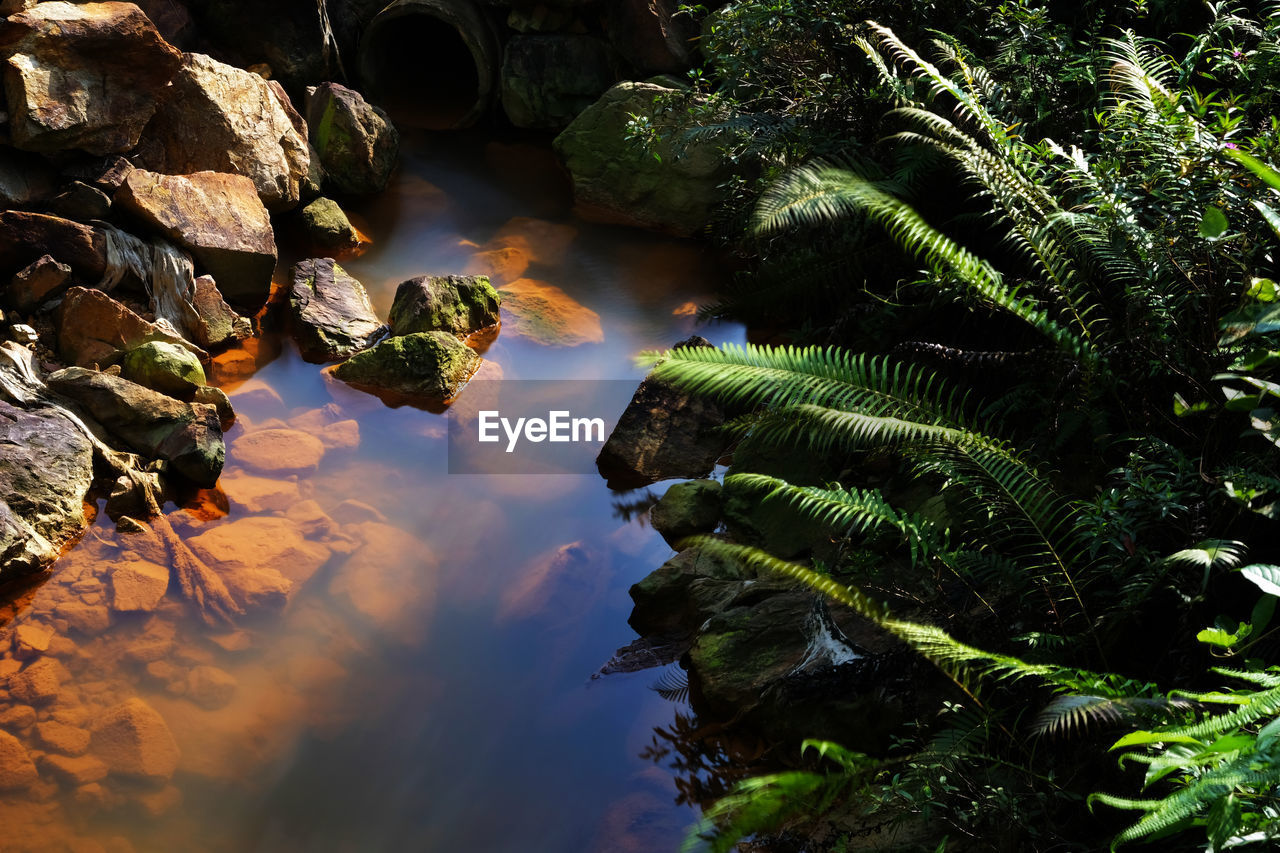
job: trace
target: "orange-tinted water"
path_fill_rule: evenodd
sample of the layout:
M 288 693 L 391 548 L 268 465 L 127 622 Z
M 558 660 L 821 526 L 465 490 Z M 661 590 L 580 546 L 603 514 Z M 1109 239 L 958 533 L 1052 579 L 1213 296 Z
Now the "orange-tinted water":
M 450 476 L 446 470 L 444 418 L 412 407 L 393 408 L 329 379 L 283 341 L 266 339 L 221 359 L 215 374 L 230 392 L 241 419 L 227 434 L 228 458 L 220 489 L 169 515 L 184 540 L 253 608 L 235 628 L 209 628 L 173 588 L 159 599 L 166 567 L 143 536 L 119 533 L 104 514 L 36 592 L 15 602 L 7 634 L 26 628 L 0 660 L 0 677 L 25 668 L 0 688 L 0 723 L 38 767 L 38 780 L 7 764 L 0 742 L 0 779 L 23 782 L 0 794 L 0 851 L 581 851 L 674 849 L 693 813 L 676 805 L 672 779 L 638 755 L 675 710 L 652 690 L 653 672 L 589 679 L 616 648 L 630 641 L 628 587 L 671 554 L 652 530 L 618 518 L 613 496 L 598 477 Z M 412 275 L 482 270 L 550 300 L 568 346 L 548 345 L 543 331 L 508 322 L 484 352 L 507 379 L 639 379 L 634 353 L 673 344 L 696 329 L 687 303 L 708 296 L 717 274 L 712 258 L 694 245 L 573 220 L 566 188 L 546 148 L 463 136 L 406 138 L 403 166 L 387 194 L 350 210 L 374 244 L 347 265 L 385 316 L 397 283 Z M 99 733 L 86 754 L 83 737 L 139 698 L 165 722 L 180 755 L 153 729 L 115 725 L 126 742 L 105 779 L 95 761 L 108 737 Z M 701 330 L 714 341 L 742 339 L 740 328 Z M 152 609 L 122 613 L 123 603 Z

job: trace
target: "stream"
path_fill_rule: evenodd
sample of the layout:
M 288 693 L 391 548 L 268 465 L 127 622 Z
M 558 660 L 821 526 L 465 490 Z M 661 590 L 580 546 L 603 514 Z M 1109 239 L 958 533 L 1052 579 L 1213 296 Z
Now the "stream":
M 120 613 L 108 608 L 115 573 L 146 558 L 146 552 L 102 514 L 44 582 L 9 606 L 10 625 L 53 628 L 46 655 L 59 661 L 56 691 L 37 705 L 37 744 L 92 725 L 108 708 L 138 697 L 162 716 L 182 753 L 172 779 L 133 783 L 51 766 L 40 747 L 33 754 L 42 777 L 30 790 L 0 793 L 2 849 L 53 851 L 515 851 L 674 851 L 697 813 L 677 804 L 672 773 L 641 755 L 657 727 L 671 724 L 676 707 L 652 689 L 660 670 L 591 678 L 616 650 L 632 640 L 627 589 L 673 553 L 655 532 L 616 506 L 638 496 L 612 493 L 598 475 L 451 475 L 447 469 L 445 416 L 411 407 L 393 408 L 329 378 L 276 332 L 218 360 L 212 377 L 230 394 L 240 420 L 228 433 L 222 495 L 203 492 L 184 507 L 168 506 L 175 527 L 201 556 L 261 592 L 261 603 L 235 628 L 208 628 L 173 589 L 151 613 Z M 690 304 L 709 298 L 720 275 L 714 254 L 695 243 L 575 219 L 568 185 L 546 143 L 408 130 L 397 175 L 386 193 L 348 209 L 373 245 L 342 265 L 365 285 L 380 316 L 386 317 L 398 282 L 417 275 L 466 272 L 486 248 L 514 249 L 530 263 L 522 277 L 553 285 L 600 317 L 575 346 L 554 346 L 504 329 L 483 353 L 509 379 L 640 380 L 634 356 L 699 332 L 717 343 L 745 339 L 738 325 L 699 326 Z M 265 474 L 237 454 L 237 441 L 267 427 L 313 433 L 327 445 L 315 471 Z M 33 738 L 30 721 L 14 717 L 18 699 L 0 694 L 0 723 Z M 291 259 L 283 252 L 276 280 L 286 283 Z

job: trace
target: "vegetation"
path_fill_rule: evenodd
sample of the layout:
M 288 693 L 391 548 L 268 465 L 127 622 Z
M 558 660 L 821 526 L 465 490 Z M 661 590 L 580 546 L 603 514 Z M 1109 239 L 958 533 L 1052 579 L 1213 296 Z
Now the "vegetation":
M 871 620 L 931 661 L 953 683 L 952 696 L 886 755 L 864 756 L 825 742 L 806 742 L 812 765 L 751 780 L 709 810 L 690 843 L 728 851 L 742 838 L 836 813 L 924 827 L 923 849 L 1089 849 L 1160 837 L 1163 850 L 1267 845 L 1280 833 L 1280 668 L 1270 627 L 1280 586 L 1280 427 L 1277 423 L 1280 305 L 1274 270 L 1280 229 L 1274 94 L 1280 73 L 1280 6 L 1259 17 L 1221 3 L 1199 10 L 1172 3 L 1088 4 L 1068 21 L 1032 1 L 902 9 L 835 1 L 740 0 L 711 15 L 694 100 L 673 106 L 669 125 L 639 131 L 674 136 L 733 127 L 737 155 L 750 147 L 765 165 L 760 182 L 742 181 L 724 235 L 755 263 L 712 313 L 785 318 L 793 346 L 677 350 L 653 356 L 657 376 L 751 412 L 735 423 L 743 446 L 798 447 L 830 462 L 829 484 L 821 489 L 735 468 L 725 484 L 828 528 L 845 545 L 834 562 L 785 562 L 754 546 L 707 538 L 700 545 L 796 579 Z M 902 499 L 901 483 L 927 483 L 943 507 L 926 514 Z M 893 467 L 888 486 L 863 475 L 872 459 Z M 893 28 L 861 19 L 874 12 L 896 15 Z M 886 571 L 911 581 L 886 585 Z

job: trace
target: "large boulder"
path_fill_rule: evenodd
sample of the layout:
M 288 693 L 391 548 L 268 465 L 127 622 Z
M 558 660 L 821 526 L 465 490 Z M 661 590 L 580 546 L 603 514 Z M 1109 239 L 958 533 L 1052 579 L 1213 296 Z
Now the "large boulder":
M 562 129 L 619 79 L 619 60 L 607 43 L 591 36 L 565 33 L 514 36 L 506 45 L 501 72 L 503 109 L 513 124 L 522 128 Z
M 0 28 L 0 55 L 4 61 L 5 90 L 10 114 L 9 131 L 14 146 L 28 150 L 49 152 L 77 148 L 93 154 L 122 153 L 135 148 L 164 91 L 181 63 L 181 53 L 165 42 L 148 18 L 133 3 L 115 2 L 92 3 L 46 2 L 12 16 Z
M 451 276 L 422 276 L 404 281 L 397 288 L 389 318 L 393 334 L 402 335 L 418 332 L 443 331 L 459 335 L 466 335 L 499 322 L 499 296 L 485 276 Z
M 443 332 L 426 332 L 388 338 L 372 348 L 359 353 L 334 368 L 335 377 L 363 390 L 426 401 L 439 401 L 451 399 L 480 366 L 481 358 L 453 335 Z
M 326 185 L 340 193 L 351 194 L 377 193 L 385 189 L 397 161 L 399 146 L 398 133 L 385 112 L 367 103 L 359 93 L 335 83 L 324 83 L 309 91 L 306 106 L 306 116 L 311 140 L 325 173 Z
M 81 367 L 107 366 L 119 360 L 123 353 L 150 341 L 164 341 L 190 350 L 198 357 L 205 355 L 202 351 L 172 332 L 145 320 L 126 306 L 99 290 L 74 286 L 66 292 L 55 315 L 58 338 L 58 351 L 64 361 Z
M 721 187 L 740 169 L 721 152 L 722 141 L 709 133 L 679 146 L 671 140 L 659 143 L 655 152 L 646 151 L 629 140 L 626 127 L 637 117 L 654 118 L 659 109 L 658 98 L 674 94 L 674 90 L 651 83 L 623 82 L 610 89 L 594 104 L 583 111 L 554 141 L 554 147 L 572 176 L 576 203 L 583 213 L 600 220 L 647 227 L 686 236 L 703 232 L 722 197 Z
M 294 336 L 303 359 L 316 364 L 340 360 L 369 347 L 384 332 L 385 327 L 374 312 L 367 293 L 362 284 L 330 258 L 304 260 L 294 266 L 290 302 Z
M 260 307 L 268 295 L 277 257 L 277 251 L 270 216 L 258 196 L 253 181 L 241 175 L 207 171 L 186 175 L 164 175 L 136 169 L 126 178 L 116 196 L 117 203 L 170 240 L 190 250 L 196 259 L 216 280 L 223 294 L 234 303 Z
M 237 174 L 250 178 L 263 204 L 272 211 L 288 210 L 298 204 L 309 167 L 306 126 L 279 85 L 250 72 L 222 63 L 202 54 L 186 54 L 169 92 L 147 132 L 147 140 L 156 144 L 144 148 L 144 166 L 170 175 L 210 171 Z
M 43 214 L 20 211 L 2 211 L 0 215 L 0 277 L 13 275 L 45 255 L 70 266 L 72 278 L 79 283 L 95 284 L 102 280 L 107 267 L 107 243 L 103 233 L 89 226 L 69 220 Z
M 55 408 L 19 409 L 4 401 L 0 402 L 0 478 L 0 584 L 39 570 L 59 557 L 62 546 L 81 531 L 85 525 L 84 500 L 93 480 L 93 459 L 92 446 L 86 436 Z
M 48 376 L 48 385 L 55 391 L 81 405 L 109 433 L 129 448 L 147 457 L 165 460 L 180 474 L 202 487 L 212 487 L 216 483 L 225 459 L 225 448 L 217 409 L 212 405 L 183 402 L 119 377 L 78 367 L 70 367 Z

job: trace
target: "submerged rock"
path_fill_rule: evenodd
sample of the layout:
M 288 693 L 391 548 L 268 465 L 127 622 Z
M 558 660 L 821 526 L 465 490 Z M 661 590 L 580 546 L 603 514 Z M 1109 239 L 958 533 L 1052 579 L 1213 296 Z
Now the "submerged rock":
M 233 301 L 256 307 L 267 299 L 276 262 L 277 251 L 269 214 L 258 197 L 252 181 L 240 175 L 207 171 L 183 175 L 164 175 L 136 169 L 124 182 L 116 197 L 116 202 L 167 238 L 190 251 L 217 281 L 223 294 Z
M 179 749 L 164 719 L 149 705 L 141 699 L 133 698 L 106 711 L 93 727 L 91 747 L 94 755 L 105 763 L 112 775 L 139 778 L 153 781 L 170 779 L 177 769 L 180 758 Z
M 269 82 L 258 75 L 215 60 L 201 53 L 185 54 L 171 88 L 147 132 L 147 139 L 156 142 L 159 152 L 144 148 L 146 167 L 173 175 L 203 172 L 233 173 L 249 179 L 267 210 L 284 211 L 297 205 L 309 167 L 307 128 L 278 83 Z
M 158 458 L 170 462 L 176 471 L 200 486 L 211 487 L 216 483 L 224 462 L 225 449 L 217 410 L 212 406 L 196 403 L 185 403 L 116 376 L 72 366 L 48 377 L 48 385 L 55 391 L 79 403 L 111 434 L 133 450 L 149 458 Z
M 587 343 L 599 343 L 605 340 L 599 314 L 575 300 L 558 287 L 544 282 L 526 278 L 521 278 L 499 289 L 507 319 L 505 326 L 509 332 L 548 346 L 575 346 Z
M 652 525 L 668 543 L 673 545 L 681 539 L 699 533 L 707 533 L 713 531 L 720 520 L 722 508 L 721 484 L 713 480 L 695 480 L 672 485 L 650 511 L 650 518 Z
M 111 605 L 118 612 L 153 612 L 166 595 L 170 578 L 170 570 L 164 566 L 141 559 L 118 564 L 110 570 Z
M 87 3 L 44 2 L 8 18 L 0 52 L 6 64 L 6 89 L 10 113 L 9 132 L 16 147 L 36 151 L 59 151 L 77 148 L 92 154 L 122 153 L 134 148 L 182 60 L 180 52 L 165 42 L 148 18 L 133 3 L 117 2 Z
M 357 248 L 360 244 L 359 235 L 337 202 L 325 197 L 319 197 L 307 204 L 299 213 L 303 227 L 312 243 L 321 249 L 339 253 Z
M 385 332 L 385 327 L 374 312 L 367 293 L 362 284 L 330 258 L 304 260 L 294 266 L 290 300 L 294 337 L 304 360 L 315 363 L 330 362 L 346 358 L 368 347 Z
M 386 112 L 367 103 L 359 93 L 335 83 L 323 83 L 307 93 L 306 116 L 311 140 L 325 173 L 326 185 L 343 194 L 366 194 L 380 192 L 385 189 L 397 161 L 399 146 L 399 137 Z
M 453 335 L 442 332 L 424 332 L 388 338 L 371 349 L 361 352 L 334 368 L 334 376 L 361 389 L 432 401 L 447 400 L 453 397 L 480 366 L 481 358 Z
M 466 335 L 499 322 L 499 296 L 485 276 L 451 276 L 420 276 L 403 282 L 398 286 L 389 318 L 393 335 L 405 335 L 419 332 L 442 331 L 458 335 Z
M 193 667 L 187 675 L 186 697 L 206 710 L 215 710 L 228 704 L 234 697 L 238 688 L 237 680 L 224 670 L 213 666 L 204 665 Z
M 25 747 L 12 735 L 0 730 L 0 791 L 11 791 L 25 789 L 38 781 L 39 775 L 36 767 Z
M 190 549 L 222 578 L 237 603 L 247 609 L 276 609 L 284 606 L 295 585 L 305 584 L 328 560 L 331 552 L 328 547 L 305 539 L 297 525 L 282 517 L 253 516 L 218 525 L 189 540 Z
M 123 353 L 151 341 L 161 341 L 191 350 L 198 357 L 203 354 L 191 344 L 173 333 L 143 319 L 127 307 L 98 290 L 73 286 L 65 295 L 55 316 L 59 353 L 65 362 L 84 367 L 95 365 L 106 366 L 119 360 Z
M 305 432 L 287 429 L 260 429 L 240 436 L 232 442 L 232 457 L 238 463 L 259 472 L 270 475 L 310 474 L 316 470 L 325 454 L 325 447 L 319 439 Z
M 198 358 L 189 350 L 170 343 L 152 341 L 141 345 L 127 352 L 122 362 L 122 378 L 179 399 L 190 399 L 197 389 L 207 384 L 205 374 Z

